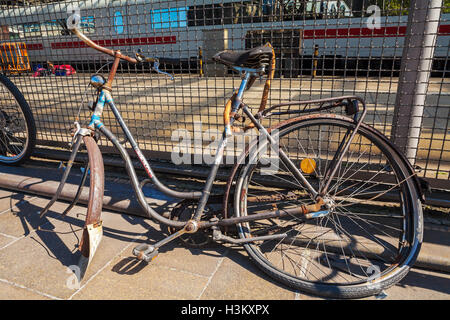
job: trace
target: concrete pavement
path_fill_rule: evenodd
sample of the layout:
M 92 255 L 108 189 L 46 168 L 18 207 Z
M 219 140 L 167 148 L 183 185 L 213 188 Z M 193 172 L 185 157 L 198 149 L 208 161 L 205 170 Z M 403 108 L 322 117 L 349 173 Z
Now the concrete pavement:
M 164 237 L 166 230 L 148 219 L 105 209 L 102 214 L 104 236 L 96 255 L 83 281 L 78 287 L 70 270 L 77 262 L 77 246 L 80 240 L 86 208 L 80 205 L 73 208 L 67 217 L 60 216 L 69 203 L 58 201 L 45 218 L 39 220 L 38 213 L 46 204 L 49 198 L 0 187 L 0 299 L 200 299 L 270 299 L 283 300 L 296 299 L 307 300 L 316 298 L 288 288 L 272 280 L 255 267 L 242 247 L 228 246 L 215 246 L 199 249 L 188 249 L 175 242 L 163 247 L 159 256 L 150 264 L 135 260 L 131 251 L 138 243 L 158 240 Z M 450 299 L 450 274 L 414 268 L 399 284 L 386 291 L 388 299 Z M 425 225 L 425 243 L 432 245 L 434 254 L 445 257 L 448 252 L 448 228 L 442 225 Z M 165 211 L 174 203 L 170 200 L 162 198 L 153 193 L 155 201 L 151 205 Z M 23 187 L 32 181 L 16 175 Z M 0 176 L 5 176 L 10 167 L 0 167 Z M 107 192 L 114 198 L 107 181 Z M 32 185 L 40 185 L 35 180 Z

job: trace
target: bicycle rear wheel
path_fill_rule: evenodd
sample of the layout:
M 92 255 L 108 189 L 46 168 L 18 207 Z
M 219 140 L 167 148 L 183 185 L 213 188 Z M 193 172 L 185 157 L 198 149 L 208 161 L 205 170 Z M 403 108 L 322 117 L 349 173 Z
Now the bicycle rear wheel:
M 245 249 L 253 260 L 262 270 L 283 283 L 300 290 L 318 295 L 336 298 L 357 298 L 376 294 L 398 282 L 405 276 L 417 257 L 422 240 L 422 211 L 413 177 L 403 160 L 386 140 L 372 128 L 362 124 L 332 179 L 326 195 L 329 207 L 328 213 L 316 218 L 309 219 L 297 216 L 263 220 L 237 225 L 239 236 L 245 238 L 276 234 L 287 234 L 284 239 L 262 241 L 245 245 Z M 352 120 L 344 117 L 323 116 L 316 118 L 301 117 L 279 128 L 279 146 L 302 171 L 312 187 L 319 191 L 326 183 L 325 174 L 332 164 L 332 160 L 347 132 L 353 131 L 355 124 Z M 260 151 L 266 147 L 261 145 L 258 152 L 250 153 L 239 174 L 236 184 L 234 207 L 237 216 L 245 216 L 264 211 L 288 209 L 315 203 L 309 193 L 280 160 L 277 171 L 268 168 L 267 162 L 273 166 L 273 156 L 271 163 Z
M 16 86 L 6 77 L 0 74 L 0 163 L 9 164 L 19 164 L 28 159 L 34 147 L 36 139 L 36 128 L 34 119 L 30 108 L 22 94 Z

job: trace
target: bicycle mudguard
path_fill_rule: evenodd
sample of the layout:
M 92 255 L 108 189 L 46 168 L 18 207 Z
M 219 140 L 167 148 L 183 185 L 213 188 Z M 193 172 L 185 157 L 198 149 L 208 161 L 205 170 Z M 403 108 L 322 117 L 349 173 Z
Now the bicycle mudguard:
M 230 173 L 223 198 L 223 214 L 225 219 L 229 216 L 230 204 L 233 200 L 234 192 L 232 192 L 232 187 L 240 168 L 245 162 L 245 160 L 249 154 L 249 150 L 258 143 L 258 138 L 256 138 L 248 144 L 246 148 L 241 154 L 234 165 Z M 421 202 L 425 202 L 425 197 L 420 179 L 415 172 L 412 166 L 403 153 L 384 135 L 376 129 L 361 122 L 361 126 L 370 131 L 389 145 L 396 153 L 396 154 L 408 170 L 408 176 L 412 177 Z M 354 120 L 348 117 L 336 114 L 327 114 L 326 116 L 323 114 L 308 114 L 283 121 L 266 130 L 270 133 L 272 130 L 279 129 L 294 122 L 315 118 L 328 117 L 336 118 L 350 122 L 354 122 Z
M 102 211 L 104 188 L 104 169 L 102 155 L 94 139 L 89 136 L 84 136 L 83 139 L 87 149 L 88 153 L 90 168 L 90 190 L 88 204 L 88 208 L 84 227 L 79 249 L 81 256 L 78 265 L 80 272 L 80 282 L 83 278 L 101 241 L 103 232 L 102 231 L 101 211 Z

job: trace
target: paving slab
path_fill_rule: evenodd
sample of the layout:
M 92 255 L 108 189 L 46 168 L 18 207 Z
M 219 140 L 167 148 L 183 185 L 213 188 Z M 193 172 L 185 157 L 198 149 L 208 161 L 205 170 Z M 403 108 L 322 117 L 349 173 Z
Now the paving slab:
M 0 250 L 0 278 L 49 295 L 58 298 L 68 298 L 77 290 L 76 286 L 69 285 L 72 275 L 70 269 L 77 265 L 79 254 L 77 249 L 80 241 L 86 208 L 77 206 L 73 208 L 72 212 L 64 220 L 59 214 L 67 207 L 66 203 L 56 202 L 42 223 L 38 223 L 37 213 L 47 203 L 49 199 L 40 199 L 31 207 L 21 206 L 24 214 L 20 216 L 11 212 L 4 215 L 9 217 L 8 223 L 15 226 L 6 231 L 23 237 L 7 246 Z M 126 216 L 104 211 L 102 217 L 104 228 L 104 235 L 101 243 L 81 285 L 96 273 L 133 241 L 144 235 L 151 238 L 151 227 L 142 219 L 137 221 Z
M 290 289 L 269 278 L 253 264 L 242 247 L 213 245 L 203 248 L 185 248 L 176 241 L 163 247 L 158 257 L 150 264 L 135 260 L 131 250 L 139 243 L 150 243 L 158 241 L 167 235 L 167 229 L 148 219 L 131 215 L 125 210 L 123 214 L 104 209 L 102 215 L 104 235 L 95 257 L 79 287 L 72 282 L 73 275 L 70 270 L 78 261 L 77 249 L 86 212 L 85 206 L 75 206 L 67 217 L 63 218 L 60 214 L 69 204 L 64 202 L 56 202 L 47 216 L 43 219 L 38 218 L 38 213 L 50 200 L 41 196 L 30 196 L 22 192 L 0 189 L 0 299 L 205 299 L 219 299 L 240 300 L 244 299 L 269 300 L 298 299 L 302 300 L 321 299 Z M 450 299 L 450 274 L 428 271 L 415 268 L 397 285 L 387 290 L 385 299 Z M 444 264 L 450 261 L 448 227 L 425 224 L 425 243 L 421 253 L 434 258 L 432 262 Z M 165 199 L 151 190 L 147 192 L 148 197 L 156 196 L 155 204 L 166 210 L 172 205 L 171 199 Z M 114 199 L 114 191 L 110 185 L 110 203 L 127 201 L 124 189 L 119 188 L 120 197 Z
M 13 237 L 8 235 L 0 234 L 0 249 L 4 247 L 12 242 L 17 240 L 19 238 Z
M 48 300 L 53 299 L 44 294 L 33 291 L 22 286 L 11 283 L 0 279 L 0 300 Z
M 22 193 L 18 193 L 11 191 L 3 189 L 0 189 L 0 215 L 5 212 L 7 212 L 11 209 L 17 206 L 19 206 L 28 201 L 32 201 L 32 199 L 36 197 L 32 195 L 27 195 Z
M 46 217 L 42 219 L 39 217 L 39 213 L 49 200 L 35 197 L 28 201 L 24 199 L 20 205 L 9 208 L 0 215 L 0 233 L 15 237 L 20 237 L 28 235 L 39 227 L 49 222 L 48 217 L 54 216 L 54 212 L 52 212 Z M 14 198 L 18 199 L 27 197 L 25 195 L 15 194 Z
M 178 270 L 209 277 L 215 272 L 217 266 L 223 258 L 226 251 L 225 247 L 218 245 L 203 249 L 191 248 L 187 248 L 181 245 L 179 241 L 175 241 L 162 248 L 157 258 L 151 263 L 158 266 L 162 266 L 170 268 L 174 268 Z
M 209 279 L 208 277 L 203 276 L 187 272 L 160 264 L 148 264 L 144 262 L 138 262 L 130 256 L 131 251 L 129 250 L 116 258 L 112 263 L 89 282 L 72 299 L 129 299 L 133 300 L 138 299 L 166 300 L 179 299 L 197 299 L 201 294 Z
M 385 291 L 387 295 L 384 299 L 389 300 L 450 300 L 450 274 L 446 273 L 441 273 L 415 268 L 413 268 L 401 282 Z M 367 300 L 378 299 L 375 297 L 368 297 Z
M 220 300 L 224 299 L 235 300 L 290 300 L 295 298 L 295 291 L 277 283 L 262 272 L 252 263 L 244 250 L 235 247 L 228 250 L 226 256 L 223 257 L 208 286 L 202 294 L 201 299 L 214 299 Z

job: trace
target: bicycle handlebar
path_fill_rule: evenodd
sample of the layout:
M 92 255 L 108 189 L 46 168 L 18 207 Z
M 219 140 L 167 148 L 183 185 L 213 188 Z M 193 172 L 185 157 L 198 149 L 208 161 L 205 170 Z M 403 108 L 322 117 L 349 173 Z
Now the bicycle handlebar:
M 85 35 L 77 28 L 72 28 L 74 29 L 70 29 L 75 35 L 87 45 L 92 48 L 96 50 L 109 55 L 113 57 L 118 57 L 131 63 L 136 64 L 139 62 L 138 60 L 127 56 L 123 54 L 119 51 L 115 51 L 111 49 L 108 49 L 99 45 L 90 39 Z
M 119 56 L 119 58 L 127 61 L 134 64 L 138 64 L 144 62 L 149 62 L 151 63 L 158 62 L 166 64 L 178 64 L 179 62 L 174 59 L 166 58 L 146 57 L 140 49 L 135 53 L 135 59 L 123 54 L 119 51 L 115 51 L 111 49 L 106 48 L 99 45 L 90 39 L 77 28 L 73 28 L 75 29 L 70 29 L 75 35 L 87 45 L 92 48 L 96 50 L 109 55 L 113 57 Z

